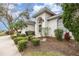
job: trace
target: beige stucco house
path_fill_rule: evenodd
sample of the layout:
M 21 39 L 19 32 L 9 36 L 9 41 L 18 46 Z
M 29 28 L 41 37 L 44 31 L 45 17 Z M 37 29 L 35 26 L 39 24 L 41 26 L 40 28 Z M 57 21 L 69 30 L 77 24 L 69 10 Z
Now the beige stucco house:
M 43 32 L 42 28 L 44 28 L 48 27 L 49 28 L 48 32 L 48 36 L 55 36 L 54 33 L 54 31 L 57 27 L 57 19 L 55 19 L 51 20 L 51 17 L 54 16 L 55 16 L 55 14 L 47 8 L 46 7 L 40 10 L 33 16 L 35 19 L 35 24 L 36 22 L 35 27 L 35 35 L 39 37 L 42 35 L 43 37 L 44 35 L 44 33 L 45 29 Z M 41 34 L 41 32 L 42 32 L 42 33 Z
M 63 34 L 66 32 L 69 32 L 69 30 L 64 27 L 61 17 L 60 16 L 62 15 L 58 15 L 54 13 L 46 7 L 45 7 L 41 9 L 37 12 L 37 13 L 33 15 L 33 19 L 35 20 L 35 23 L 31 24 L 32 23 L 28 23 L 31 25 L 28 26 L 28 30 L 34 31 L 35 32 L 35 36 L 39 37 L 44 36 L 45 36 L 45 33 L 48 37 L 49 36 L 55 37 L 54 31 L 56 31 L 54 30 L 58 28 L 63 29 L 64 33 Z M 72 40 L 74 38 L 71 32 L 70 33 Z M 26 28 L 25 30 L 27 30 Z M 31 20 L 31 22 L 32 22 L 32 21 Z

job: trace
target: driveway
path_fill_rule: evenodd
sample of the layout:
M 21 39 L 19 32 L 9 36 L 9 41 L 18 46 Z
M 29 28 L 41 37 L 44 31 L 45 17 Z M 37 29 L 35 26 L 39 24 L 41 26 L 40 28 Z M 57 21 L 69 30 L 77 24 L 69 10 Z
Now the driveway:
M 18 50 L 15 44 L 14 45 L 14 41 L 9 37 L 11 36 L 1 36 L 0 39 L 0 56 L 21 56 L 21 55 Z

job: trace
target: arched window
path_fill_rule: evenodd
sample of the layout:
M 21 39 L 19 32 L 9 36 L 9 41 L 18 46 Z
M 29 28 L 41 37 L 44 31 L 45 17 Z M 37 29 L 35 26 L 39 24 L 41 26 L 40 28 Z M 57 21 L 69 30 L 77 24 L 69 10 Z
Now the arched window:
M 38 17 L 38 23 L 42 23 L 44 20 L 43 21 L 42 17 Z

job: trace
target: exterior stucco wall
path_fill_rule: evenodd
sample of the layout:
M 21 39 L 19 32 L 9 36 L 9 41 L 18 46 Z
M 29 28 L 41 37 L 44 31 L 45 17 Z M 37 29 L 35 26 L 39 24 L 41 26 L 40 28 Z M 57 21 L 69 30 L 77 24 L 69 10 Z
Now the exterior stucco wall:
M 25 34 L 26 31 L 35 31 L 35 25 L 27 25 L 27 27 L 23 28 L 21 32 L 23 34 Z
M 35 22 L 36 22 L 35 27 L 35 35 L 38 36 L 42 36 L 40 34 L 38 24 L 39 26 L 38 21 L 39 19 L 37 18 L 41 17 L 44 21 L 43 23 L 42 21 L 42 28 L 47 27 L 48 23 L 47 25 L 47 18 L 50 17 L 51 17 L 51 15 L 45 12 L 41 14 L 42 15 L 37 16 Z
M 56 28 L 57 30 L 57 19 L 52 19 L 54 20 L 48 21 L 48 27 L 50 28 L 49 31 L 49 36 L 55 37 L 54 31 L 55 31 Z
M 45 13 L 42 14 L 37 17 L 36 16 L 35 24 L 36 22 L 35 27 L 35 35 L 39 37 L 41 36 L 39 30 L 39 26 L 38 21 L 39 19 L 37 18 L 41 17 L 44 21 L 42 24 L 42 27 L 45 27 L 46 25 Z
M 33 25 L 29 25 L 26 27 L 26 31 L 35 31 L 35 26 Z
M 45 19 L 49 18 L 50 16 L 51 18 L 51 15 L 47 13 L 45 13 Z
M 35 36 L 39 36 L 39 31 L 38 33 L 39 30 L 37 20 L 34 22 L 36 22 L 35 25 Z

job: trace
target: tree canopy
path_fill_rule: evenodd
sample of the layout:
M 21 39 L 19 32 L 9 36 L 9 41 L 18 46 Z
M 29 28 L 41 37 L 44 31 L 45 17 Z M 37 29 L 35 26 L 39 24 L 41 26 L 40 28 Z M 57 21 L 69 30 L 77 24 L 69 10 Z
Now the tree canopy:
M 12 23 L 13 19 L 12 14 L 9 14 L 9 7 L 8 9 L 9 5 L 10 4 L 2 4 L 1 2 L 0 7 L 0 22 L 2 22 L 8 30 L 9 28 L 10 27 L 6 25 L 10 25 Z M 6 23 L 8 24 L 5 24 Z
M 65 27 L 69 29 L 69 31 L 71 31 L 76 41 L 79 41 L 79 4 L 75 3 L 66 3 L 61 5 L 63 10 L 64 11 L 62 16 L 63 22 Z
M 18 21 L 20 17 L 23 21 L 23 17 L 25 17 L 29 19 L 29 14 L 27 10 L 27 9 L 23 11 L 19 14 L 18 13 L 18 17 L 17 15 L 15 19 L 13 16 L 15 16 L 11 13 L 12 9 L 9 9 L 10 4 L 6 3 L 8 4 L 2 4 L 1 2 L 0 7 L 0 22 L 4 24 L 2 25 L 6 25 L 4 26 L 9 30 L 13 28 L 11 27 L 14 27 L 14 23 L 16 27 L 19 23 L 20 28 L 21 27 L 24 27 L 20 25 L 23 25 L 20 23 L 22 23 L 26 24 L 22 21 L 23 22 L 20 21 L 16 22 L 17 19 Z M 15 8 L 12 10 L 16 11 L 16 8 Z M 17 4 L 14 4 L 12 5 L 17 6 Z M 6 23 L 7 23 L 8 24 L 6 24 Z
M 15 22 L 10 25 L 10 28 L 16 30 L 21 29 L 25 27 L 27 27 L 27 25 L 24 21 L 20 20 L 16 22 Z

